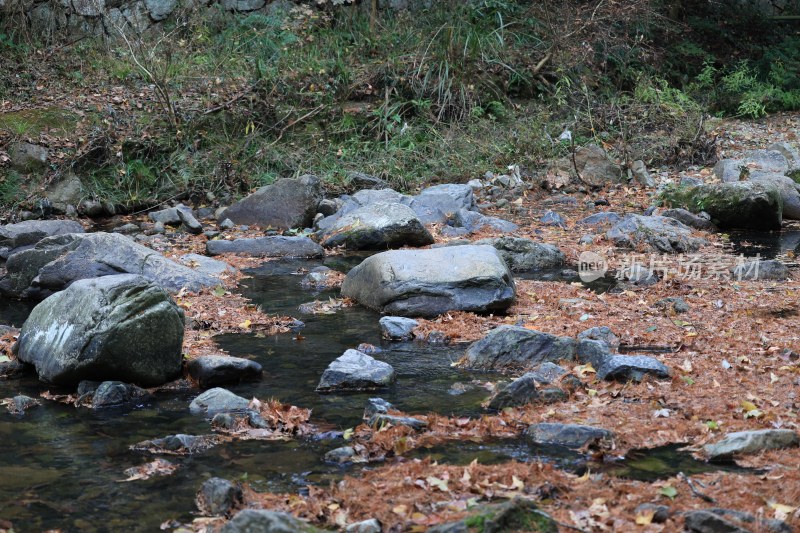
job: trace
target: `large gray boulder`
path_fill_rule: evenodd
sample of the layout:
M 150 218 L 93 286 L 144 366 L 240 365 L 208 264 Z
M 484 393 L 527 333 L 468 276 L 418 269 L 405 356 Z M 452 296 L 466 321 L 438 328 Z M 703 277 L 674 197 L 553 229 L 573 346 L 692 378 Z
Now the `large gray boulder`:
M 309 227 L 312 223 L 318 205 L 322 198 L 322 189 L 320 180 L 314 175 L 305 175 L 295 179 L 281 179 L 270 185 L 261 188 L 223 211 L 218 218 L 220 222 L 228 218 L 236 224 L 243 224 L 266 228 L 279 228 L 284 229 Z
M 370 204 L 343 215 L 331 226 L 317 235 L 322 245 L 327 248 L 339 246 L 354 250 L 395 248 L 405 246 L 422 246 L 433 244 L 434 239 L 410 207 L 399 203 L 381 203 Z
M 421 250 L 399 250 L 380 253 L 366 259 L 348 273 L 342 286 L 342 294 L 370 308 L 388 314 L 403 316 L 435 316 L 453 310 L 461 310 L 477 312 L 502 312 L 512 304 L 515 296 L 515 287 L 511 273 L 497 250 L 488 246 L 474 246 L 469 245 Z
M 783 205 L 783 218 L 796 220 L 800 218 L 800 188 L 800 184 L 796 183 L 792 178 L 782 174 L 773 173 L 753 172 L 750 177 L 750 181 L 772 185 L 779 191 Z
M 75 221 L 63 220 L 31 220 L 0 226 L 0 257 L 7 258 L 19 248 L 32 246 L 47 237 L 75 233 L 84 233 L 83 225 Z
M 759 172 L 785 174 L 789 169 L 789 162 L 783 153 L 779 150 L 750 150 L 744 154 L 741 159 L 723 159 L 717 162 L 713 170 L 716 177 L 725 182 L 737 182 L 755 172 Z
M 485 370 L 527 370 L 545 362 L 556 362 L 562 360 L 573 360 L 575 356 L 576 346 L 574 339 L 567 337 L 561 337 L 517 326 L 504 325 L 490 331 L 485 337 L 473 343 L 468 349 L 465 356 L 461 361 L 461 366 Z
M 65 290 L 52 296 L 35 307 L 20 332 L 18 359 L 35 366 L 41 380 L 60 385 L 74 385 L 83 380 L 120 380 L 146 386 L 160 385 L 178 376 L 181 372 L 184 325 L 184 314 L 165 291 L 142 277 L 133 275 L 117 275 L 77 281 Z
M 696 251 L 707 242 L 692 236 L 692 230 L 677 220 L 671 218 L 659 216 L 645 216 L 631 214 L 608 230 L 605 236 L 617 246 L 627 248 L 636 248 L 643 245 L 658 253 L 690 253 Z
M 744 229 L 771 230 L 780 228 L 783 214 L 783 203 L 780 191 L 771 183 L 752 181 L 740 181 L 742 182 L 710 184 L 693 187 L 682 187 L 664 192 L 664 199 L 675 207 L 682 207 L 694 212 L 705 211 L 710 215 L 711 221 L 721 229 L 738 228 Z
M 379 361 L 364 353 L 350 348 L 341 356 L 333 361 L 323 373 L 316 390 L 320 392 L 326 392 L 342 390 L 356 391 L 373 390 L 388 386 L 395 380 L 396 376 L 394 369 L 387 363 Z
M 16 297 L 42 298 L 65 288 L 77 280 L 128 273 L 140 275 L 167 290 L 176 292 L 183 288 L 193 291 L 218 285 L 219 279 L 176 263 L 151 249 L 141 245 L 120 234 L 99 232 L 90 234 L 68 234 L 45 238 L 30 249 L 20 251 L 11 255 L 6 264 L 7 274 L 0 282 L 0 293 Z
M 490 245 L 497 249 L 501 256 L 512 271 L 524 271 L 557 268 L 563 266 L 566 260 L 565 256 L 556 245 L 535 242 L 530 239 L 517 237 L 500 237 L 483 239 L 474 242 L 475 245 Z
M 209 255 L 217 255 L 229 253 L 257 257 L 268 257 L 272 258 L 283 257 L 315 258 L 325 256 L 324 248 L 307 237 L 267 236 L 265 237 L 237 239 L 233 240 L 211 240 L 207 242 L 206 248 Z

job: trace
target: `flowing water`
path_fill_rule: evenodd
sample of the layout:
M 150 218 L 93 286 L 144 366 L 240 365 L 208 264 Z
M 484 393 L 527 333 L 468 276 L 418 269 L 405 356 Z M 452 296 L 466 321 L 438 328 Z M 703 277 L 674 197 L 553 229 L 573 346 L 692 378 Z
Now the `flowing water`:
M 358 468 L 324 464 L 321 459 L 326 451 L 342 445 L 342 440 L 249 441 L 228 443 L 192 457 L 167 458 L 180 466 L 175 475 L 125 483 L 123 470 L 150 461 L 154 457 L 128 450 L 131 444 L 176 433 L 209 434 L 209 422 L 188 412 L 188 404 L 197 392 L 161 393 L 137 409 L 89 410 L 49 402 L 18 417 L 0 411 L 0 520 L 12 521 L 15 531 L 39 531 L 56 527 L 64 531 L 154 531 L 166 520 L 190 521 L 194 515 L 194 494 L 205 479 L 214 476 L 246 480 L 258 490 L 300 492 L 309 484 L 324 484 Z M 480 404 L 489 394 L 481 383 L 498 377 L 455 369 L 450 365 L 462 355 L 464 346 L 444 347 L 413 343 L 380 344 L 377 313 L 356 306 L 328 315 L 299 315 L 296 306 L 307 301 L 332 297 L 335 293 L 314 294 L 301 288 L 299 271 L 322 263 L 284 261 L 267 263 L 242 282 L 241 291 L 269 313 L 295 316 L 306 322 L 300 338 L 292 334 L 265 337 L 257 335 L 224 335 L 217 338 L 219 345 L 233 355 L 261 362 L 266 373 L 260 382 L 231 386 L 230 390 L 245 397 L 274 398 L 313 410 L 312 420 L 323 429 L 342 430 L 359 424 L 366 399 L 377 394 L 317 394 L 314 390 L 325 367 L 347 349 L 365 342 L 384 348 L 374 357 L 392 364 L 399 376 L 395 385 L 379 395 L 410 414 L 432 412 L 469 416 L 481 414 Z M 416 457 L 430 456 L 442 462 L 467 463 L 476 458 L 481 462 L 548 460 L 575 472 L 586 467 L 586 458 L 573 451 L 555 448 L 534 448 L 519 439 L 481 443 L 461 442 L 413 452 Z M 13 380 L 0 380 L 0 399 L 23 393 L 36 398 L 44 388 L 34 376 Z M 20 326 L 32 306 L 0 300 L 0 322 Z M 673 472 L 672 463 L 686 470 L 686 458 L 674 450 L 665 455 L 658 472 Z M 327 266 L 345 271 L 364 257 L 326 259 Z

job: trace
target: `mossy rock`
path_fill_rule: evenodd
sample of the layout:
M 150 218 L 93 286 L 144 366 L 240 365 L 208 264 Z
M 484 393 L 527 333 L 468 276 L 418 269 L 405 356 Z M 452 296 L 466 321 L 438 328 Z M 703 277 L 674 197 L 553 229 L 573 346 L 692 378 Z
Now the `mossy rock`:
M 783 212 L 783 203 L 780 191 L 772 184 L 756 182 L 735 182 L 703 185 L 695 187 L 670 187 L 661 192 L 661 200 L 664 205 L 683 208 L 696 213 L 704 211 L 710 215 L 713 223 L 722 229 L 737 228 L 764 230 L 780 229 Z
M 16 135 L 32 137 L 37 137 L 42 133 L 47 132 L 57 135 L 68 135 L 74 133 L 78 123 L 79 117 L 72 112 L 56 107 L 40 109 L 30 109 L 0 114 L 0 129 Z
M 532 502 L 523 498 L 517 497 L 512 500 L 497 504 L 479 506 L 474 514 L 460 521 L 441 525 L 430 529 L 428 533 L 500 533 L 525 532 L 558 533 L 557 523 L 548 515 L 542 511 Z

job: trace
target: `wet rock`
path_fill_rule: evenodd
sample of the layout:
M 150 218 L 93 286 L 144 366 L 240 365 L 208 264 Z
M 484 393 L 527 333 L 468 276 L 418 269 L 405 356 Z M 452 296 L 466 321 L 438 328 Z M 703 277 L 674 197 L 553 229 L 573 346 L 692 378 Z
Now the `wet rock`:
M 228 516 L 237 507 L 241 506 L 243 502 L 243 493 L 241 487 L 237 484 L 225 479 L 217 477 L 212 477 L 203 483 L 197 495 L 196 500 L 197 507 L 203 515 L 210 516 Z
M 342 216 L 331 226 L 316 235 L 323 246 L 327 248 L 341 246 L 354 250 L 395 248 L 405 246 L 424 246 L 434 243 L 432 235 L 422 224 L 412 209 L 399 203 L 374 203 L 355 210 Z
M 320 291 L 329 289 L 340 283 L 335 277 L 336 271 L 324 266 L 320 266 L 312 269 L 309 272 L 301 281 L 301 288 L 308 290 Z
M 513 381 L 499 388 L 490 399 L 488 405 L 488 409 L 501 410 L 507 407 L 514 407 L 523 405 L 537 401 L 540 397 L 535 376 L 531 373 L 527 373 Z
M 609 212 L 601 212 L 590 215 L 578 221 L 578 224 L 591 226 L 612 225 L 622 220 L 622 217 L 616 213 L 608 211 Z
M 612 354 L 611 349 L 606 342 L 599 340 L 586 338 L 578 341 L 576 353 L 577 359 L 581 364 L 591 364 L 594 369 L 600 368 Z
M 420 324 L 415 320 L 403 317 L 385 316 L 380 319 L 379 323 L 382 337 L 391 340 L 409 340 L 413 338 L 413 330 Z
M 501 312 L 511 305 L 515 296 L 515 287 L 510 271 L 496 250 L 487 246 L 459 246 L 424 250 L 403 250 L 383 252 L 369 257 L 347 274 L 342 287 L 343 296 L 352 298 L 367 307 L 388 314 L 403 316 L 436 316 L 448 311 L 459 310 L 479 312 Z
M 207 242 L 207 252 L 211 255 L 217 255 L 229 253 L 257 257 L 283 257 L 316 258 L 324 256 L 324 249 L 318 244 L 306 237 L 266 236 L 268 237 L 249 238 L 230 240 L 212 240 Z
M 606 233 L 606 237 L 618 246 L 628 248 L 636 248 L 644 244 L 656 253 L 690 253 L 696 251 L 707 242 L 692 236 L 691 229 L 675 219 L 658 216 L 627 215 L 624 219 L 615 225 Z
M 394 369 L 389 364 L 378 361 L 366 354 L 350 349 L 341 356 L 333 361 L 324 372 L 316 390 L 320 392 L 328 392 L 344 390 L 373 390 L 388 386 L 395 380 L 396 376 Z
M 544 362 L 529 373 L 537 383 L 546 385 L 554 382 L 558 380 L 568 372 L 566 369 L 552 362 Z
M 779 281 L 786 280 L 789 276 L 789 270 L 787 266 L 778 260 L 754 260 L 738 265 L 732 269 L 733 277 L 738 280 L 775 280 Z
M 331 450 L 325 453 L 323 460 L 328 463 L 343 464 L 354 462 L 358 459 L 358 455 L 354 448 L 350 446 L 346 446 Z
M 743 182 L 711 184 L 690 188 L 681 188 L 669 195 L 669 200 L 673 205 L 691 210 L 699 206 L 710 215 L 711 221 L 721 229 L 737 228 L 763 230 L 780 229 L 782 217 L 782 200 L 780 192 L 775 186 L 768 183 L 747 181 Z
M 285 229 L 309 227 L 312 223 L 319 203 L 322 199 L 322 189 L 320 179 L 311 175 L 305 175 L 295 179 L 281 179 L 270 185 L 263 187 L 231 206 L 221 213 L 219 220 L 229 219 L 236 224 L 244 224 L 264 228 L 272 228 Z
M 395 407 L 389 402 L 381 398 L 370 398 L 368 401 L 364 411 L 363 418 L 365 420 L 369 420 L 374 414 L 386 414 Z
M 649 503 L 644 503 L 637 506 L 634 512 L 637 516 L 651 514 L 652 516 L 651 522 L 660 524 L 666 522 L 669 518 L 670 514 L 670 510 L 668 506 Z
M 372 427 L 380 428 L 387 425 L 398 426 L 406 426 L 416 430 L 420 430 L 428 426 L 426 421 L 417 418 L 404 416 L 394 415 L 386 413 L 375 413 L 368 419 L 367 424 Z
M 8 411 L 10 414 L 19 415 L 23 414 L 28 410 L 37 406 L 40 405 L 40 401 L 36 399 L 23 395 L 17 395 L 4 402 Z
M 198 382 L 199 386 L 204 389 L 225 384 L 256 380 L 261 378 L 262 372 L 262 366 L 257 362 L 242 358 L 219 355 L 207 355 L 194 358 L 187 363 L 188 374 Z
M 723 517 L 709 511 L 700 510 L 698 511 L 689 511 L 684 514 L 684 526 L 686 530 L 695 533 L 751 533 L 746 529 L 741 527 Z
M 613 162 L 602 148 L 596 145 L 589 145 L 576 148 L 574 155 L 574 164 L 580 173 L 582 180 L 593 187 L 599 187 L 609 183 L 622 182 L 623 176 L 620 167 Z
M 199 435 L 177 434 L 157 439 L 142 441 L 131 446 L 131 450 L 141 451 L 158 454 L 189 455 L 204 452 L 218 444 L 218 438 L 213 435 Z
M 199 254 L 190 253 L 180 257 L 180 262 L 185 265 L 209 276 L 218 277 L 224 274 L 231 274 L 236 272 L 236 269 L 223 261 L 216 260 Z
M 471 515 L 461 521 L 442 524 L 429 528 L 427 533 L 466 533 L 477 531 L 484 533 L 501 533 L 523 531 L 545 533 L 558 533 L 559 529 L 558 525 L 549 515 L 538 509 L 531 500 L 516 496 L 512 500 L 497 504 L 482 505 L 470 510 Z
M 716 228 L 711 221 L 698 215 L 696 215 L 685 209 L 679 208 L 674 209 L 668 209 L 661 212 L 661 216 L 675 219 L 689 227 L 704 231 L 714 231 Z
M 566 260 L 565 256 L 557 246 L 551 244 L 537 243 L 528 238 L 508 237 L 482 239 L 474 242 L 475 245 L 489 245 L 497 249 L 503 259 L 512 271 L 524 271 L 557 268 L 563 266 Z
M 682 298 L 678 297 L 669 297 L 659 300 L 653 305 L 658 308 L 668 309 L 672 309 L 676 313 L 685 313 L 689 311 L 689 305 Z
M 655 187 L 656 185 L 655 179 L 650 174 L 644 162 L 640 160 L 635 160 L 632 164 L 630 169 L 633 180 L 635 182 L 646 187 Z
M 321 531 L 287 513 L 263 510 L 245 509 L 237 513 L 232 520 L 224 524 L 219 533 L 315 533 Z
M 231 392 L 226 389 L 217 387 L 207 390 L 195 398 L 190 405 L 190 413 L 198 415 L 213 415 L 217 413 L 223 413 L 242 412 L 248 409 L 250 401 Z
M 540 222 L 546 225 L 553 226 L 558 226 L 562 228 L 566 228 L 566 220 L 559 213 L 552 211 L 548 211 L 540 218 Z
M 767 429 L 765 430 L 743 431 L 727 434 L 723 439 L 716 443 L 705 445 L 704 449 L 709 459 L 724 458 L 739 454 L 753 454 L 766 450 L 796 447 L 800 444 L 800 438 L 794 431 L 787 429 Z
M 490 331 L 484 338 L 477 341 L 470 346 L 460 364 L 465 367 L 488 370 L 513 369 L 528 369 L 545 362 L 554 362 L 562 360 L 574 360 L 576 344 L 572 338 L 566 337 L 561 337 L 517 326 L 504 325 Z
M 381 533 L 382 529 L 381 523 L 376 519 L 370 519 L 348 525 L 345 529 L 345 533 Z
M 92 400 L 92 408 L 96 409 L 110 407 L 116 407 L 124 405 L 139 403 L 148 399 L 150 395 L 147 391 L 134 385 L 125 383 L 118 381 L 104 381 L 94 390 Z
M 577 336 L 578 341 L 586 339 L 598 340 L 607 344 L 612 351 L 616 351 L 619 347 L 620 341 L 610 328 L 606 326 L 599 326 L 590 328 L 579 333 Z
M 634 381 L 641 381 L 647 373 L 659 379 L 666 379 L 670 377 L 669 369 L 661 362 L 651 357 L 645 356 L 635 356 L 613 355 L 604 360 L 602 364 L 597 370 L 597 378 L 603 380 Z
M 22 172 L 30 172 L 44 169 L 47 165 L 48 154 L 48 150 L 44 147 L 25 142 L 14 142 L 9 147 L 8 153 L 12 168 Z
M 608 430 L 591 426 L 575 424 L 545 423 L 533 424 L 525 430 L 525 436 L 531 443 L 542 445 L 554 444 L 572 448 L 580 448 L 586 446 L 592 446 L 609 443 L 614 438 L 614 434 Z
M 44 238 L 59 235 L 74 233 L 84 233 L 83 225 L 75 221 L 61 220 L 29 220 L 22 222 L 0 226 L 0 258 L 6 259 L 21 248 L 33 246 Z
M 122 379 L 146 386 L 160 385 L 175 378 L 181 372 L 184 314 L 165 291 L 137 275 L 118 275 L 94 279 L 77 281 L 65 290 L 52 296 L 35 307 L 20 332 L 18 358 L 35 366 L 41 380 L 62 385 L 73 385 L 85 379 L 105 380 Z
M 38 242 L 33 248 L 13 253 L 6 262 L 7 274 L 0 282 L 0 293 L 15 297 L 43 298 L 52 293 L 62 290 L 77 280 L 122 274 L 134 274 L 139 275 L 167 290 L 176 292 L 183 288 L 193 291 L 218 285 L 220 280 L 176 263 L 149 248 L 136 243 L 123 235 L 99 232 L 88 234 L 65 234 L 46 238 Z
M 237 418 L 229 413 L 218 413 L 214 415 L 211 421 L 211 426 L 215 428 L 228 429 L 232 429 L 236 426 L 237 422 Z
M 0 378 L 17 378 L 22 376 L 34 367 L 16 359 L 12 359 L 5 361 L 0 361 Z

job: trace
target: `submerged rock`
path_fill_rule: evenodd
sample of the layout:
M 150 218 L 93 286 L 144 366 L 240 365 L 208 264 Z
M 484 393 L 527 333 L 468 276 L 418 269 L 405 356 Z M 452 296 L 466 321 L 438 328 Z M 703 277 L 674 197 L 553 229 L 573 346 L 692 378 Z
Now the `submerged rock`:
M 204 355 L 190 360 L 187 364 L 188 374 L 198 382 L 199 386 L 204 389 L 230 383 L 235 383 L 260 379 L 262 374 L 262 366 L 257 362 L 241 358 L 222 355 Z
M 219 221 L 229 219 L 236 224 L 244 224 L 264 228 L 288 229 L 297 228 L 303 228 L 311 226 L 318 205 L 322 199 L 322 189 L 320 180 L 316 176 L 305 175 L 295 179 L 283 178 L 270 185 L 261 188 L 223 211 L 218 217 Z
M 484 338 L 477 341 L 469 347 L 465 356 L 460 362 L 461 366 L 485 370 L 522 369 L 528 369 L 545 362 L 556 362 L 562 360 L 574 360 L 576 345 L 575 341 L 569 337 L 561 337 L 521 327 L 504 325 L 490 331 Z
M 389 364 L 376 360 L 368 355 L 353 349 L 349 349 L 341 356 L 333 361 L 324 372 L 316 390 L 320 392 L 329 392 L 343 390 L 373 390 L 388 386 L 395 380 L 396 376 L 394 369 Z
M 245 509 L 237 513 L 232 520 L 224 524 L 219 533 L 314 533 L 322 531 L 286 513 L 262 510 Z
M 744 431 L 729 433 L 719 442 L 705 445 L 704 449 L 709 459 L 714 459 L 728 457 L 739 454 L 752 454 L 766 450 L 796 447 L 800 445 L 800 438 L 794 431 L 787 429 L 767 429 L 765 430 Z
M 489 246 L 458 246 L 423 250 L 401 250 L 384 252 L 369 257 L 347 274 L 342 287 L 343 296 L 351 298 L 368 307 L 384 313 L 403 316 L 436 316 L 448 311 L 459 310 L 479 312 L 499 312 L 508 308 L 514 300 L 515 290 L 513 279 L 508 268 L 497 251 Z
M 198 435 L 176 434 L 161 438 L 139 442 L 131 446 L 132 450 L 158 454 L 187 455 L 204 452 L 218 444 L 218 437 L 214 435 Z
M 341 246 L 351 250 L 396 248 L 404 246 L 425 246 L 433 243 L 434 239 L 410 207 L 397 203 L 374 203 L 357 209 L 342 216 L 329 227 L 317 235 L 322 245 L 328 248 Z
M 134 403 L 138 403 L 146 400 L 151 396 L 147 391 L 134 385 L 125 383 L 118 381 L 104 381 L 94 390 L 92 398 L 92 408 L 97 409 L 97 408 L 116 407 Z
M 28 410 L 37 406 L 40 405 L 40 401 L 25 395 L 18 395 L 4 401 L 4 402 L 9 413 L 16 415 L 22 415 Z
M 18 358 L 35 366 L 41 380 L 61 385 L 73 385 L 83 380 L 107 380 L 122 379 L 146 386 L 160 385 L 178 376 L 181 370 L 184 327 L 184 312 L 175 304 L 166 292 L 140 276 L 130 275 L 119 275 L 77 281 L 65 290 L 52 296 L 35 307 L 20 332 Z
M 196 497 L 196 504 L 201 513 L 208 516 L 225 516 L 230 514 L 234 509 L 242 504 L 243 500 L 243 493 L 241 487 L 237 484 L 225 479 L 217 477 L 212 477 L 203 483 Z
M 269 257 L 273 258 L 281 257 L 316 258 L 325 256 L 324 248 L 307 237 L 266 236 L 268 237 L 248 238 L 229 240 L 211 240 L 207 242 L 206 248 L 209 255 L 217 255 L 229 253 L 234 254 L 239 254 L 256 257 Z
M 608 444 L 614 438 L 614 434 L 608 430 L 591 426 L 575 424 L 545 423 L 530 425 L 525 431 L 525 437 L 533 443 L 541 445 L 554 444 L 572 448 L 580 448 L 586 446 L 593 446 L 601 444 Z
M 388 414 L 389 413 L 376 413 L 367 420 L 367 424 L 372 427 L 380 428 L 386 425 L 401 426 L 406 426 L 416 430 L 420 430 L 428 426 L 427 421 L 412 417 Z

